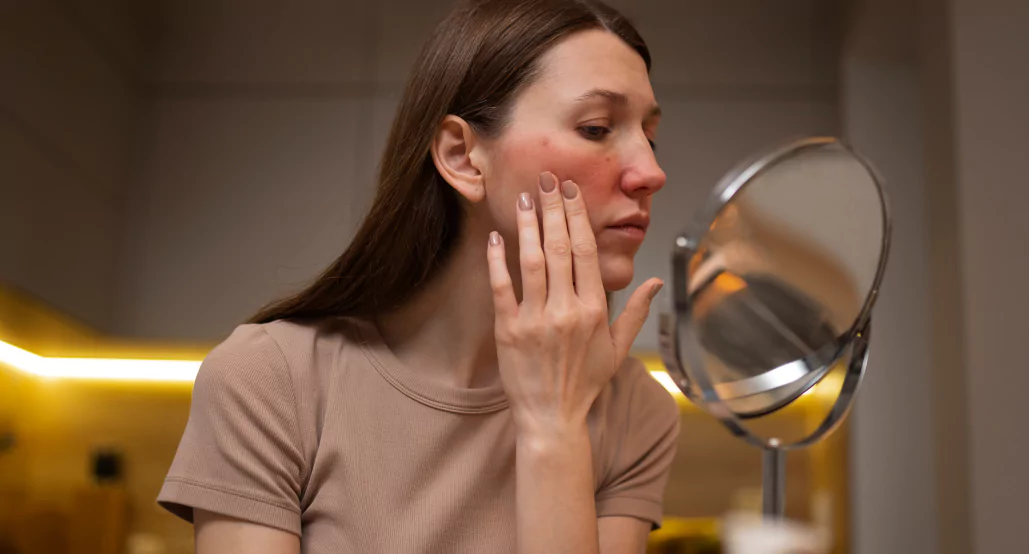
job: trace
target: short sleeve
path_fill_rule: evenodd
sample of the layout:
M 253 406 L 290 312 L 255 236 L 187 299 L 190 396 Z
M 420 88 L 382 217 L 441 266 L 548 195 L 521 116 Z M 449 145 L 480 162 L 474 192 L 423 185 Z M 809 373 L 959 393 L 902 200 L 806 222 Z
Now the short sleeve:
M 596 494 L 597 517 L 614 516 L 631 516 L 651 522 L 653 530 L 661 527 L 664 494 L 677 444 L 680 420 L 679 409 L 674 399 L 649 373 L 638 361 L 633 366 L 632 388 L 627 407 L 623 434 L 615 444 L 613 466 Z
M 190 415 L 177 451 L 158 498 L 158 503 L 177 516 L 192 522 L 194 507 L 249 521 L 300 535 L 300 496 L 306 469 L 300 444 L 294 391 L 285 359 L 278 345 L 262 326 L 249 324 L 240 326 L 208 355 L 202 364 L 194 385 Z

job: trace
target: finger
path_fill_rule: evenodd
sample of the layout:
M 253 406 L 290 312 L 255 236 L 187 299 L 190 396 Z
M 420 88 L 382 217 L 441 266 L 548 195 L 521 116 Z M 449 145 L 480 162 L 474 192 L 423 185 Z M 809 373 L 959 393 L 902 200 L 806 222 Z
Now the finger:
M 519 239 L 519 260 L 522 285 L 522 306 L 531 309 L 542 309 L 546 302 L 547 292 L 546 261 L 540 242 L 539 225 L 532 197 L 529 193 L 522 193 L 519 197 L 516 216 Z
M 490 234 L 489 244 L 487 251 L 487 257 L 491 287 L 493 292 L 493 299 L 495 311 L 497 318 L 514 318 L 518 312 L 518 306 L 506 260 L 506 251 L 502 237 L 495 231 Z
M 613 323 L 611 327 L 611 333 L 616 355 L 617 366 L 625 359 L 636 337 L 640 331 L 649 314 L 650 307 L 654 298 L 663 286 L 661 279 L 653 278 L 638 287 L 628 301 L 625 309 Z
M 543 235 L 543 251 L 546 260 L 548 303 L 566 301 L 573 297 L 571 249 L 566 219 L 564 202 L 554 175 L 548 172 L 542 172 L 539 177 Z
M 585 203 L 577 185 L 571 181 L 565 181 L 561 186 L 571 247 L 575 290 L 580 299 L 599 305 L 605 302 L 605 293 L 599 268 L 597 244 L 589 219 Z

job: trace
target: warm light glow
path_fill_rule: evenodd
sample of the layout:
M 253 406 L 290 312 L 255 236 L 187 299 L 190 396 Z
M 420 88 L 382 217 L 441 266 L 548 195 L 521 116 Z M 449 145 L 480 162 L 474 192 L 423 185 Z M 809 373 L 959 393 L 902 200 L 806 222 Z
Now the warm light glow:
M 716 277 L 713 284 L 721 292 L 726 295 L 732 294 L 746 288 L 746 282 L 742 279 L 725 271 Z
M 0 340 L 0 363 L 4 363 L 22 371 L 35 374 L 42 363 L 42 357 L 21 349 Z
M 683 393 L 676 385 L 670 375 L 663 371 L 654 371 L 650 371 L 651 376 L 661 384 L 668 392 L 674 396 L 684 397 Z
M 179 382 L 192 382 L 197 375 L 201 362 L 196 361 L 120 359 L 98 358 L 76 358 L 44 357 L 0 341 L 0 362 L 32 375 L 47 378 L 61 378 L 95 380 L 146 381 Z

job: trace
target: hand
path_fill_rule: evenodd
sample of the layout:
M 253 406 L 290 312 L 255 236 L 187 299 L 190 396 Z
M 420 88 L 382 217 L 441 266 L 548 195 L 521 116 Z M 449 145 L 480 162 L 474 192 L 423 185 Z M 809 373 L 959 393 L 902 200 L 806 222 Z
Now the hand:
M 516 206 L 522 283 L 522 302 L 517 302 L 506 260 L 505 245 L 498 232 L 491 233 L 487 254 L 495 311 L 495 333 L 501 379 L 509 400 L 519 433 L 552 432 L 583 425 L 594 401 L 624 361 L 649 312 L 650 303 L 663 284 L 659 279 L 649 279 L 634 292 L 625 310 L 613 324 L 608 325 L 608 309 L 598 261 L 597 246 L 583 199 L 576 184 L 567 180 L 558 187 L 554 175 L 541 173 L 539 194 L 544 240 L 541 244 L 537 215 L 531 195 L 523 192 Z

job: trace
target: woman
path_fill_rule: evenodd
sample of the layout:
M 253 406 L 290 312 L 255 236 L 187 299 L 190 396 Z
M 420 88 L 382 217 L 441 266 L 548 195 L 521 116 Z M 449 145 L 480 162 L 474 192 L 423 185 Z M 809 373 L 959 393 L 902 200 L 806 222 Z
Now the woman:
M 190 420 L 158 501 L 195 525 L 197 553 L 400 552 L 636 553 L 643 550 L 648 532 L 660 523 L 662 496 L 678 433 L 677 409 L 671 397 L 627 353 L 662 282 L 652 278 L 634 292 L 624 313 L 609 325 L 605 292 L 624 289 L 633 279 L 633 258 L 645 234 L 652 197 L 665 183 L 652 151 L 659 113 L 649 81 L 649 52 L 637 33 L 618 13 L 598 3 L 570 0 L 481 0 L 462 4 L 437 28 L 410 77 L 384 153 L 375 203 L 349 248 L 313 285 L 294 297 L 268 307 L 212 351 L 197 376 Z

